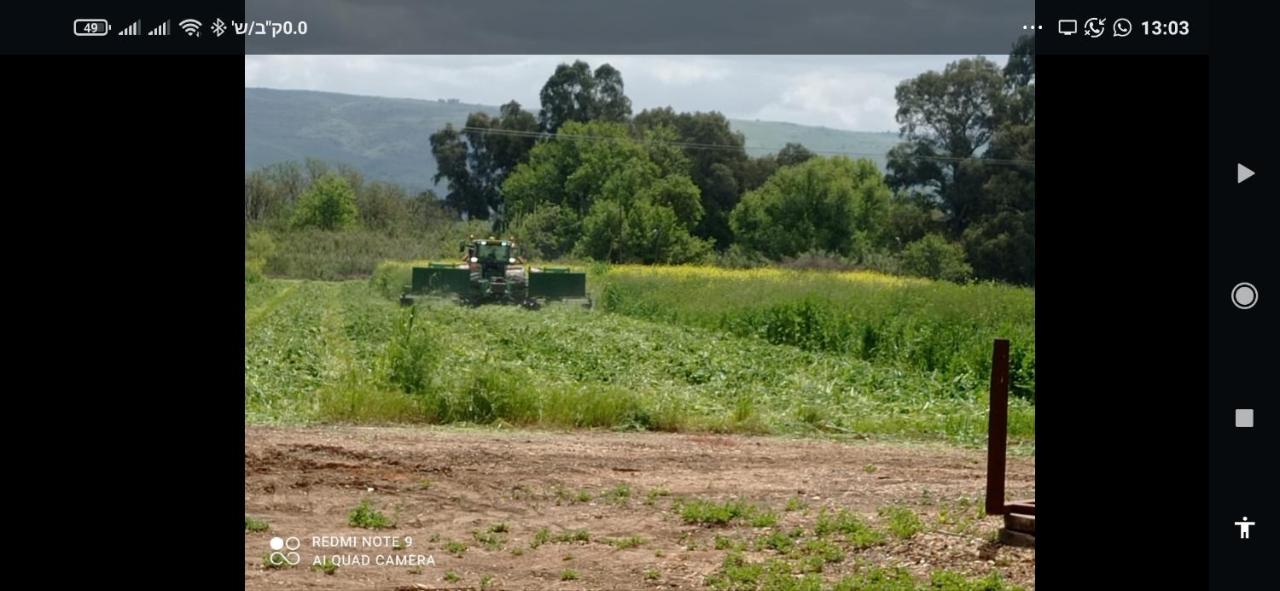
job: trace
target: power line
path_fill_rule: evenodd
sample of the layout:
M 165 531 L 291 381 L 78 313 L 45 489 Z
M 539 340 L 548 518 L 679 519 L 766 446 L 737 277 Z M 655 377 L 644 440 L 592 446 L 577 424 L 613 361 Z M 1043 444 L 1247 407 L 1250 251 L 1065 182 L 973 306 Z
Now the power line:
M 501 135 L 534 139 L 561 139 L 599 141 L 619 141 L 624 139 L 635 141 L 630 138 L 622 138 L 606 136 L 595 136 L 583 134 L 569 134 L 562 132 L 552 133 L 544 132 L 463 126 L 459 131 L 487 135 Z M 741 150 L 763 150 L 771 152 L 779 152 L 781 147 L 756 146 L 669 141 L 650 139 L 640 140 L 640 142 L 672 146 L 689 149 L 722 150 L 736 151 Z M 969 157 L 932 156 L 908 154 L 900 156 L 908 159 L 953 162 L 972 161 L 990 164 L 1026 166 L 1034 167 L 1035 160 L 1009 159 L 993 159 Z M 884 157 L 887 155 L 867 152 L 855 152 L 836 150 L 818 150 L 810 149 L 809 151 L 818 154 L 841 155 L 860 157 Z

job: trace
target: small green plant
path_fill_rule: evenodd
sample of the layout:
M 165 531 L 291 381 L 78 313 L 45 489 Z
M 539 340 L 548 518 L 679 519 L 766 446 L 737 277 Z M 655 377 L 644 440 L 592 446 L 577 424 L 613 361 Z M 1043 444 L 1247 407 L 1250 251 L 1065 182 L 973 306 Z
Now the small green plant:
M 749 517 L 754 511 L 754 507 L 740 500 L 729 500 L 722 503 L 699 499 L 695 499 L 679 504 L 679 511 L 685 523 L 707 525 L 725 525 L 736 519 Z
M 584 489 L 585 490 L 580 490 L 574 498 L 574 501 L 578 503 L 587 503 L 591 501 L 592 497 L 590 493 Z
M 845 577 L 838 581 L 834 587 L 834 591 L 913 591 L 929 588 L 920 586 L 906 569 L 900 568 L 887 569 L 870 565 L 855 575 Z
M 407 570 L 408 574 L 419 575 L 423 574 L 423 568 L 420 566 L 416 566 Z
M 423 478 L 419 481 L 418 488 L 423 491 L 426 491 L 430 489 L 432 485 L 432 480 L 425 478 Z
M 815 534 L 820 538 L 836 533 L 842 534 L 847 542 L 857 548 L 862 548 L 880 544 L 884 542 L 884 535 L 872 528 L 856 515 L 843 509 L 837 513 L 833 514 L 824 508 L 820 513 L 815 523 Z
M 556 543 L 586 543 L 590 541 L 590 534 L 588 530 L 582 529 L 578 530 L 569 530 L 563 531 L 555 535 L 553 539 Z
M 828 563 L 833 563 L 842 561 L 845 557 L 844 551 L 838 546 L 826 540 L 815 539 L 808 541 L 801 546 L 799 550 L 804 555 L 818 558 L 822 561 Z
M 322 572 L 326 575 L 334 575 L 339 567 L 328 558 L 324 558 L 321 563 L 312 565 L 312 571 Z
M 772 510 L 763 509 L 758 509 L 750 513 L 748 520 L 753 527 L 771 527 L 777 524 L 778 520 L 778 514 Z
M 494 578 L 490 575 L 486 575 L 481 577 L 480 582 L 480 587 L 482 590 L 490 588 L 493 582 Z
M 445 573 L 443 577 L 445 581 L 452 583 L 459 581 L 462 578 L 454 571 L 450 570 Z
M 651 567 L 645 570 L 643 574 L 644 578 L 651 581 L 658 580 L 660 577 L 660 572 L 656 569 Z
M 520 546 L 517 546 L 512 548 L 510 552 L 514 556 L 522 556 L 524 552 L 524 548 Z
M 733 546 L 733 542 L 730 538 L 720 535 L 716 535 L 714 539 L 714 548 L 717 550 L 725 550 L 730 548 Z
M 644 504 L 648 506 L 652 506 L 656 504 L 657 500 L 662 497 L 670 496 L 670 491 L 662 487 L 651 489 L 647 492 Z
M 483 531 L 475 530 L 473 534 L 474 539 L 488 550 L 495 551 L 500 549 L 505 542 L 505 536 L 501 534 L 490 531 Z
M 530 544 L 530 549 L 535 549 L 544 544 L 548 543 L 551 539 L 549 528 L 543 527 L 537 530 Z
M 869 474 L 875 473 L 878 469 L 877 465 L 872 464 L 868 464 L 863 467 L 863 471 Z
M 374 508 L 368 499 L 365 499 L 349 513 L 348 522 L 349 526 L 370 529 L 384 529 L 394 527 L 392 521 L 379 511 Z
M 628 537 L 610 540 L 608 544 L 618 549 L 626 549 L 638 547 L 646 543 L 645 539 L 639 536 L 632 536 Z
M 771 559 L 757 563 L 750 562 L 740 553 L 734 552 L 727 555 L 719 571 L 707 577 L 705 581 L 708 586 L 718 591 L 757 589 L 769 591 L 817 591 L 822 588 L 821 579 L 812 575 L 796 579 L 791 563 L 783 559 Z
M 972 534 L 979 522 L 985 515 L 985 509 L 980 503 L 968 498 L 960 498 L 954 501 L 944 503 L 940 509 L 936 518 L 936 522 L 943 530 L 964 535 Z
M 269 524 L 265 521 L 254 518 L 246 515 L 245 518 L 245 530 L 249 532 L 266 532 L 269 528 Z
M 632 492 L 628 484 L 619 484 L 605 492 L 602 496 L 606 501 L 616 504 L 626 504 L 630 499 Z
M 920 518 L 910 508 L 898 506 L 880 509 L 880 516 L 888 520 L 888 527 L 890 532 L 897 537 L 903 539 L 909 539 L 923 530 L 924 525 Z
M 785 506 L 785 511 L 789 512 L 800 511 L 805 509 L 809 506 L 805 501 L 797 497 L 790 497 Z
M 439 542 L 441 538 L 439 534 L 440 533 L 432 533 L 430 537 L 429 538 L 429 542 L 433 543 L 437 543 Z
M 794 540 L 789 536 L 779 531 L 777 531 L 757 539 L 756 544 L 758 549 L 770 549 L 786 555 L 794 548 L 795 544 Z
M 445 551 L 455 556 L 459 557 L 468 550 L 467 544 L 459 541 L 448 541 L 444 547 Z
M 570 581 L 579 579 L 579 573 L 572 569 L 565 569 L 561 572 L 560 579 L 563 581 Z

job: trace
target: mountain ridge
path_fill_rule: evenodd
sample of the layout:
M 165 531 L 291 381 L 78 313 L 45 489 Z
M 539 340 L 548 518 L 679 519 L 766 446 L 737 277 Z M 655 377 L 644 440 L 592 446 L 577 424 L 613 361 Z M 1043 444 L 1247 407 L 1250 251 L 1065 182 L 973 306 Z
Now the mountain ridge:
M 396 183 L 415 193 L 430 188 L 441 194 L 444 185 L 431 182 L 437 168 L 430 152 L 429 135 L 448 124 L 461 127 L 468 114 L 479 111 L 497 115 L 499 106 L 466 103 L 453 99 L 430 100 L 299 90 L 245 87 L 245 171 L 283 161 L 300 161 L 310 158 L 353 166 L 368 178 Z M 730 119 L 730 127 L 745 134 L 747 153 L 755 157 L 775 152 L 788 142 L 797 142 L 820 154 L 842 153 L 857 158 L 871 158 L 883 171 L 886 151 L 899 142 L 896 132 L 852 131 L 784 122 Z

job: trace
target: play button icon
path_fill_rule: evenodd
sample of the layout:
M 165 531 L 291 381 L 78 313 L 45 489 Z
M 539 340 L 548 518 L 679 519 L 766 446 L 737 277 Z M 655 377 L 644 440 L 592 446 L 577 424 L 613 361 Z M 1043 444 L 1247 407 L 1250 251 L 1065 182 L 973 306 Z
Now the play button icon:
M 1239 184 L 1252 177 L 1256 173 L 1243 165 L 1238 163 L 1237 166 L 1237 183 Z

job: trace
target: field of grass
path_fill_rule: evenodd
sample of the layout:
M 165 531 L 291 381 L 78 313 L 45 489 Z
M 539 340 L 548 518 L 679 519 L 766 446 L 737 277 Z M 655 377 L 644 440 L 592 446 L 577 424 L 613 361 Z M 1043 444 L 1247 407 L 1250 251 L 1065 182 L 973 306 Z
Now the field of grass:
M 852 356 L 879 365 L 926 373 L 951 381 L 964 390 L 985 387 L 989 380 L 992 342 L 996 337 L 1010 339 L 1011 394 L 1033 400 L 1035 389 L 1034 293 L 1031 289 L 990 284 L 963 285 L 884 275 L 868 271 L 812 272 L 777 269 L 731 270 L 706 267 L 662 267 L 631 265 L 611 267 L 593 276 L 599 299 L 606 311 L 665 323 L 711 329 L 809 350 Z
M 1008 287 L 956 286 L 870 275 L 698 269 L 595 268 L 590 279 L 601 305 L 592 310 L 554 304 L 536 313 L 510 307 L 462 308 L 446 302 L 426 302 L 414 308 L 400 308 L 393 297 L 407 279 L 407 264 L 388 264 L 367 281 L 325 282 L 266 280 L 245 284 L 245 410 L 249 423 L 372 422 L 462 423 L 544 427 L 886 436 L 975 444 L 985 441 L 986 380 L 983 364 L 993 333 L 1012 338 L 1019 363 L 1019 386 L 1034 392 L 1033 293 Z M 1021 397 L 1010 402 L 1010 437 L 1022 441 L 1034 440 L 1034 405 Z

